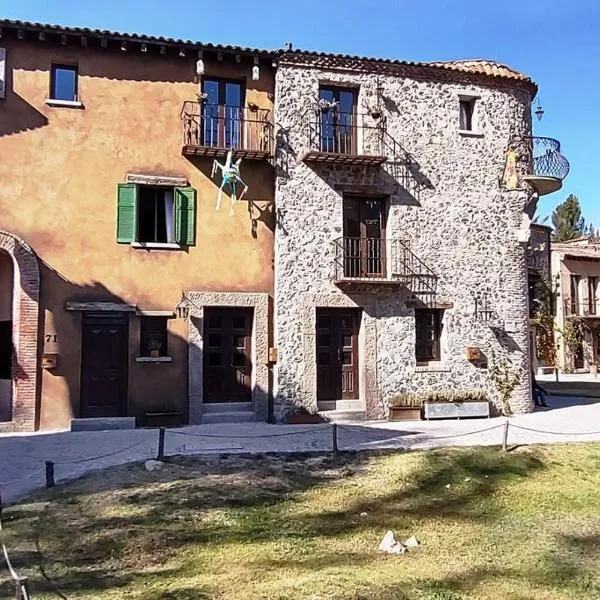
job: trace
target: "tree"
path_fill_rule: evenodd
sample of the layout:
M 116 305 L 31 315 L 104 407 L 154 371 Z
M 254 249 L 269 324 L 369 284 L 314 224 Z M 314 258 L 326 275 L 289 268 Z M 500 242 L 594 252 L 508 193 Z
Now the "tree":
M 552 221 L 554 228 L 554 241 L 559 242 L 570 240 L 585 234 L 586 230 L 585 221 L 581 214 L 581 207 L 577 196 L 570 194 L 564 202 L 556 207 L 552 214 Z

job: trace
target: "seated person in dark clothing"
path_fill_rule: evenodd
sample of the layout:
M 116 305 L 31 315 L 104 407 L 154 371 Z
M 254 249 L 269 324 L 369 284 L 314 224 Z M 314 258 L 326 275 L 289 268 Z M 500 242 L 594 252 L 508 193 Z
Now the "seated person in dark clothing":
M 546 402 L 546 397 L 548 393 L 536 380 L 534 373 L 532 371 L 531 375 L 532 389 L 532 395 L 536 406 L 548 407 L 548 404 Z

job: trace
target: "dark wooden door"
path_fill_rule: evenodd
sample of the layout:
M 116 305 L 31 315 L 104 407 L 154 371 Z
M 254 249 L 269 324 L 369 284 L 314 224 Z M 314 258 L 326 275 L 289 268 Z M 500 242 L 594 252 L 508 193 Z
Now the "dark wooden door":
M 128 356 L 128 322 L 127 315 L 106 313 L 84 314 L 82 330 L 81 383 L 81 417 L 112 417 L 125 416 L 127 412 Z
M 366 198 L 349 197 L 344 199 L 344 221 L 343 225 L 344 245 L 344 277 L 375 277 L 380 278 L 385 277 L 385 200 L 381 198 L 370 199 Z
M 360 311 L 356 309 L 317 309 L 317 333 L 316 337 L 317 353 L 317 400 L 357 399 L 359 395 L 358 376 L 358 333 L 360 317 Z
M 245 308 L 229 308 L 211 307 L 204 310 L 204 402 L 251 402 L 252 354 L 252 332 L 253 310 Z

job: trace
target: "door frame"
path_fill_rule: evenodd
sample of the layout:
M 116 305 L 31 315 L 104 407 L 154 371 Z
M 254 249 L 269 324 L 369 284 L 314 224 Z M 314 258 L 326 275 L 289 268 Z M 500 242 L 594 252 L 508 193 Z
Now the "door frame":
M 188 291 L 186 295 L 189 307 L 188 333 L 189 347 L 189 424 L 201 424 L 204 407 L 203 363 L 204 329 L 204 307 L 245 307 L 254 309 L 254 318 L 252 328 L 252 375 L 251 382 L 253 410 L 257 421 L 268 421 L 269 399 L 271 395 L 269 354 L 270 332 L 269 322 L 270 316 L 270 297 L 268 293 L 218 292 L 208 292 Z
M 89 418 L 84 416 L 86 412 L 84 401 L 84 388 L 83 384 L 84 368 L 84 331 L 87 324 L 86 320 L 98 319 L 100 322 L 104 319 L 106 322 L 112 319 L 115 325 L 124 326 L 125 331 L 124 335 L 125 337 L 124 344 L 126 351 L 124 363 L 123 383 L 124 387 L 122 396 L 120 400 L 118 408 L 119 412 L 117 418 L 128 416 L 129 394 L 129 372 L 130 338 L 130 331 L 129 314 L 125 312 L 99 311 L 83 311 L 81 317 L 81 333 L 80 356 L 79 382 L 80 386 L 79 391 L 79 418 Z

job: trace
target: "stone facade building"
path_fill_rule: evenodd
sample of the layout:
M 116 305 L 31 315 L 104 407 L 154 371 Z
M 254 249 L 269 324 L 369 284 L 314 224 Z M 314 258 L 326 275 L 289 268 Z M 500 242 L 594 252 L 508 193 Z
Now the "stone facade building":
M 537 87 L 528 77 L 486 60 L 419 64 L 285 50 L 273 51 L 3 20 L 0 29 L 0 431 L 64 428 L 77 418 L 127 418 L 141 425 L 238 420 L 283 420 L 298 410 L 384 418 L 389 398 L 402 390 L 483 389 L 497 402 L 488 367 L 504 360 L 522 377 L 511 398 L 514 411 L 530 411 L 526 244 L 537 196 L 559 188 L 566 163 L 553 139 L 541 154 L 531 133 L 530 108 Z M 230 188 L 224 180 L 224 207 L 216 209 L 221 169 L 234 167 L 241 158 L 238 203 L 229 211 Z
M 480 388 L 499 401 L 488 370 L 491 362 L 507 362 L 520 379 L 510 398 L 513 411 L 532 411 L 530 387 L 529 324 L 526 252 L 529 225 L 539 195 L 557 187 L 540 174 L 531 142 L 530 106 L 537 89 L 531 80 L 507 68 L 480 61 L 420 65 L 338 56 L 325 56 L 298 51 L 281 55 L 276 76 L 278 138 L 285 140 L 285 155 L 281 157 L 276 188 L 277 221 L 275 259 L 275 334 L 278 347 L 276 413 L 279 419 L 303 406 L 307 411 L 348 412 L 377 419 L 385 416 L 389 399 L 397 392 Z

